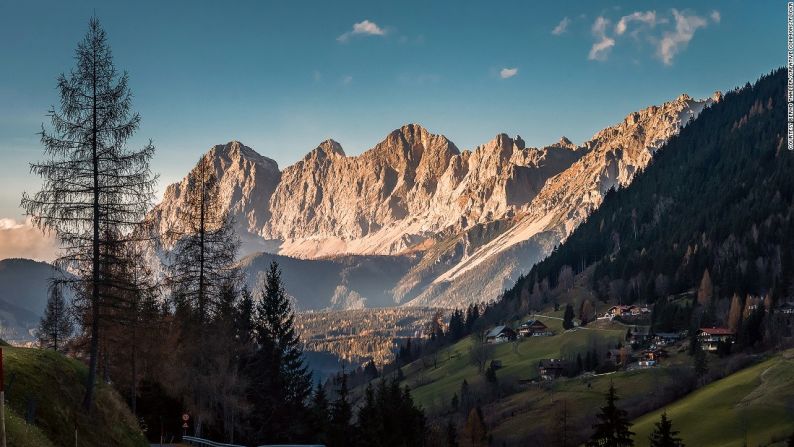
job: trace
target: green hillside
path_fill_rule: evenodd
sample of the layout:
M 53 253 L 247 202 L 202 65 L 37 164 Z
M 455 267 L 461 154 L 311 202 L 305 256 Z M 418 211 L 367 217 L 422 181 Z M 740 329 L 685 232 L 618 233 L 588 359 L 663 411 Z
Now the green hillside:
M 794 431 L 794 350 L 789 350 L 770 359 L 712 383 L 676 402 L 666 407 L 667 414 L 673 421 L 674 427 L 688 446 L 722 446 L 765 445 L 784 439 Z M 633 429 L 637 446 L 649 446 L 648 437 L 663 410 L 657 410 L 636 420 Z
M 563 331 L 560 318 L 538 317 L 559 335 L 551 337 L 538 337 L 522 339 L 515 343 L 505 343 L 494 345 L 492 354 L 489 358 L 501 361 L 503 366 L 497 373 L 500 380 L 507 384 L 537 377 L 537 365 L 540 360 L 546 358 L 560 358 L 563 354 L 583 351 L 593 344 L 599 344 L 604 346 L 617 344 L 625 334 L 625 329 L 620 328 L 604 329 L 583 329 L 567 332 Z M 474 338 L 468 337 L 444 349 L 432 358 L 425 358 L 406 366 L 403 371 L 406 376 L 406 384 L 410 386 L 416 402 L 429 409 L 440 408 L 449 403 L 453 395 L 459 391 L 463 379 L 474 385 L 483 380 L 478 368 L 470 359 L 470 350 L 474 342 Z
M 82 363 L 54 352 L 27 348 L 3 347 L 5 368 L 6 396 L 10 408 L 7 421 L 9 446 L 24 447 L 73 446 L 76 426 L 79 446 L 109 445 L 123 447 L 135 447 L 148 445 L 134 417 L 118 394 L 108 385 L 98 385 L 93 414 L 89 418 L 80 410 L 83 394 L 86 369 Z M 35 418 L 33 426 L 26 424 L 24 417 L 27 413 L 30 401 L 35 402 Z

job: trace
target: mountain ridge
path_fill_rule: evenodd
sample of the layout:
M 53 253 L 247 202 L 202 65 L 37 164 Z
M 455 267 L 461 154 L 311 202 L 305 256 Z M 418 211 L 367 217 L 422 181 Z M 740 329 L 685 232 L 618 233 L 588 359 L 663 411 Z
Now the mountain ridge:
M 221 185 L 220 204 L 232 215 L 243 242 L 242 256 L 264 251 L 305 260 L 349 256 L 416 256 L 416 266 L 396 284 L 383 285 L 394 296 L 394 304 L 457 305 L 477 300 L 473 280 L 467 281 L 465 294 L 445 292 L 468 271 L 487 264 L 503 285 L 544 257 L 596 207 L 610 188 L 626 186 L 636 172 L 647 165 L 657 149 L 715 99 L 695 100 L 684 94 L 671 101 L 628 114 L 623 121 L 600 131 L 580 146 L 565 138 L 542 148 L 527 147 L 522 137 L 498 133 L 490 142 L 462 151 L 444 135 L 432 133 L 419 124 L 406 124 L 388 134 L 382 141 L 361 154 L 349 156 L 337 141 L 326 139 L 297 162 L 280 170 L 275 162 L 237 141 L 215 146 L 201 157 L 210 157 Z M 190 174 L 170 187 L 151 215 L 163 231 L 164 224 L 176 225 L 182 193 Z M 523 245 L 522 256 L 500 262 L 500 255 Z M 500 264 L 513 265 L 506 271 Z

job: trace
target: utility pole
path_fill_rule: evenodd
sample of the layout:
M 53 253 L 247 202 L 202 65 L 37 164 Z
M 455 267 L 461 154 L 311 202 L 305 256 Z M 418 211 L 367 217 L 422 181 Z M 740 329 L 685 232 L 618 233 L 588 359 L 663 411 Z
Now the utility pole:
M 3 351 L 0 347 L 0 447 L 6 447 L 5 411 L 5 394 L 4 379 L 3 356 Z

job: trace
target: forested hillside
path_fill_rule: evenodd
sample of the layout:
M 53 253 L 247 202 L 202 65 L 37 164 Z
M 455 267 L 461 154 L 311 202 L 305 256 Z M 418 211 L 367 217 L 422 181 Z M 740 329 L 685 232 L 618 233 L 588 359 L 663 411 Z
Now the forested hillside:
M 556 287 L 562 277 L 584 273 L 592 293 L 599 299 L 625 303 L 656 302 L 655 322 L 667 326 L 688 325 L 688 315 L 670 316 L 676 311 L 665 305 L 674 295 L 684 293 L 697 297 L 702 307 L 702 324 L 725 324 L 738 329 L 741 314 L 748 318 L 750 310 L 767 311 L 791 298 L 794 284 L 794 209 L 791 204 L 794 193 L 794 156 L 785 146 L 785 70 L 780 69 L 724 96 L 723 100 L 711 106 L 670 140 L 645 171 L 638 175 L 629 187 L 609 193 L 601 206 L 551 255 L 519 280 L 489 312 L 492 319 L 503 319 L 522 308 L 541 308 L 549 300 L 547 291 Z M 682 308 L 692 308 L 688 302 Z

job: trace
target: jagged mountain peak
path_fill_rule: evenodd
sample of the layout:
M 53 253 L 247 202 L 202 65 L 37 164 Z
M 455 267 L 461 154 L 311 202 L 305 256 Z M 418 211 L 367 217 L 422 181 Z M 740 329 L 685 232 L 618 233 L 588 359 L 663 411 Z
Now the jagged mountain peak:
M 345 157 L 346 155 L 342 147 L 339 143 L 332 139 L 327 139 L 321 143 L 313 150 L 308 154 L 307 154 L 306 158 L 314 157 L 320 155 L 328 157 L 332 157 L 336 156 Z
M 232 140 L 227 143 L 214 145 L 202 157 L 207 157 L 217 162 L 223 160 L 222 166 L 227 166 L 231 163 L 241 163 L 245 161 L 267 166 L 270 169 L 279 170 L 278 165 L 276 161 L 260 154 L 256 151 L 237 140 Z
M 575 150 L 578 148 L 572 141 L 565 136 L 561 136 L 561 138 L 554 144 L 552 146 L 566 149 Z
M 439 134 L 434 134 L 424 127 L 415 123 L 410 123 L 392 131 L 387 137 L 373 148 L 366 152 L 373 152 L 379 154 L 398 154 L 406 157 L 410 159 L 421 159 L 425 154 L 425 152 L 446 157 L 459 154 L 459 150 L 446 136 Z

